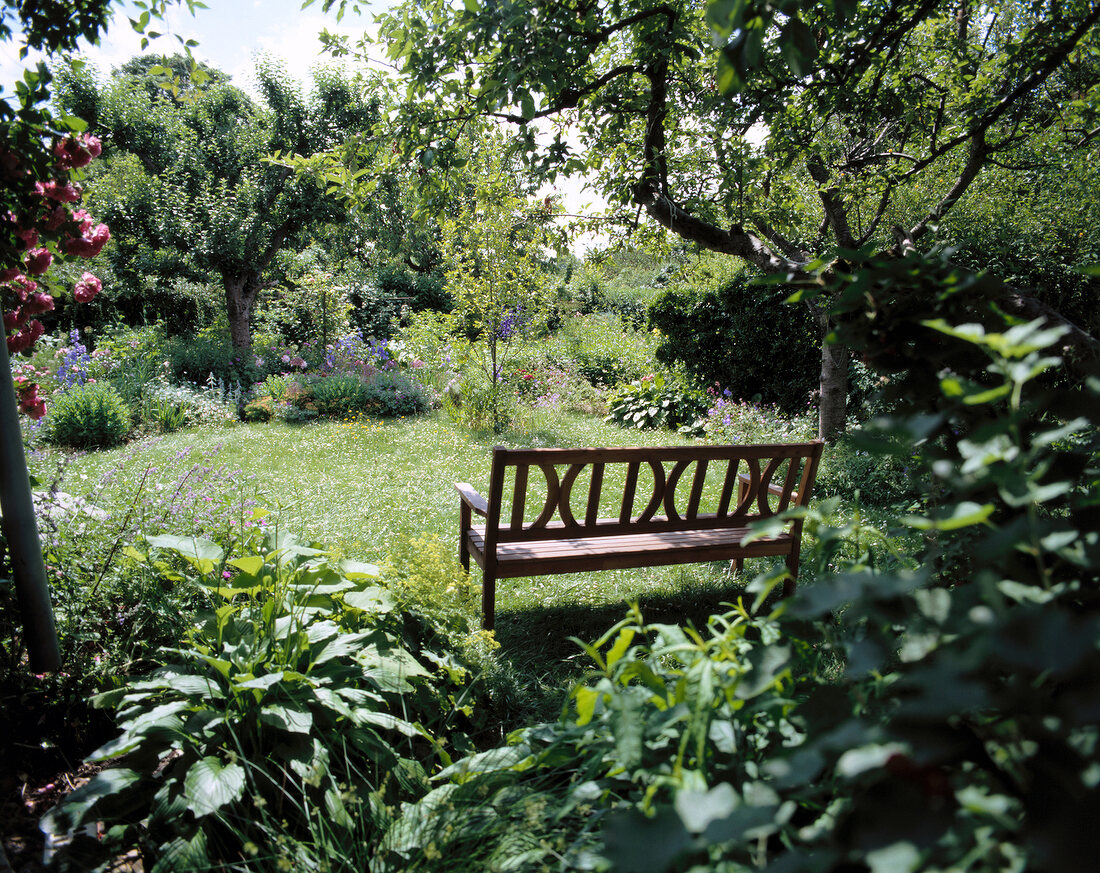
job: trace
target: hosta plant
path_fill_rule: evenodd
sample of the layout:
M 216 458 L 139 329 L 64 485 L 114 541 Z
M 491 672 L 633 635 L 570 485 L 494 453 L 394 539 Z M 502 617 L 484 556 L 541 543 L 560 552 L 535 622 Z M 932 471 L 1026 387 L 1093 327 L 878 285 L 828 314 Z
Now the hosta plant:
M 434 737 L 448 711 L 446 692 L 466 682 L 463 668 L 443 653 L 411 652 L 391 600 L 372 565 L 335 561 L 319 550 L 270 532 L 255 553 L 231 558 L 209 540 L 168 536 L 150 538 L 147 552 L 131 550 L 134 560 L 152 563 L 168 582 L 198 573 L 215 606 L 180 648 L 168 652 L 168 663 L 145 678 L 97 696 L 96 706 L 115 708 L 121 735 L 95 752 L 89 760 L 111 764 L 52 811 L 42 822 L 47 835 L 77 835 L 58 857 L 61 868 L 82 869 L 136 847 L 147 870 L 170 871 L 206 869 L 251 858 L 286 858 L 322 832 L 331 852 L 351 856 L 393 804 L 427 790 L 425 763 L 443 746 Z M 98 840 L 81 836 L 88 822 L 102 822 L 104 837 Z
M 644 429 L 666 427 L 701 436 L 708 405 L 704 395 L 697 391 L 680 389 L 666 380 L 662 374 L 637 380 L 622 388 L 612 397 L 607 421 L 615 423 L 621 427 Z

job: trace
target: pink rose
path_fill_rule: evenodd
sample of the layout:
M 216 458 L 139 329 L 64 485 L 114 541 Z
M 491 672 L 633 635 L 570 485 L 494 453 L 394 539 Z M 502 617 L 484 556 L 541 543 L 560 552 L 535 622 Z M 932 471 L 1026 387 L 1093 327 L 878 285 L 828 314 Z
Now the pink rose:
M 16 293 L 21 301 L 25 301 L 28 295 L 34 293 L 38 287 L 36 282 L 20 274 L 8 282 L 9 287 Z
M 10 267 L 0 270 L 0 283 L 8 283 L 22 275 L 20 267 Z
M 98 224 L 91 233 L 80 238 L 70 238 L 62 243 L 61 248 L 66 254 L 90 258 L 97 256 L 111 236 L 106 224 Z
M 40 227 L 47 232 L 51 232 L 55 231 L 70 218 L 68 210 L 63 206 L 58 204 L 45 213 L 39 221 Z
M 71 138 L 59 141 L 54 148 L 54 152 L 58 159 L 58 167 L 65 170 L 87 166 L 91 161 L 101 153 L 102 147 L 100 140 L 92 135 L 82 135 L 76 138 Z
M 16 335 L 7 338 L 9 354 L 16 354 L 31 348 L 44 331 L 43 325 L 38 320 L 30 320 Z
M 20 307 L 3 314 L 3 323 L 6 334 L 17 330 L 22 327 L 26 320 L 27 316 Z
M 53 297 L 49 293 L 40 292 L 29 296 L 24 308 L 27 313 L 34 315 L 45 313 L 53 310 L 55 306 Z
M 21 241 L 25 250 L 31 250 L 38 246 L 39 239 L 37 230 L 33 228 L 22 228 L 16 231 L 16 235 Z
M 39 248 L 30 250 L 25 259 L 27 273 L 31 275 L 40 275 L 45 273 L 49 268 L 52 262 L 52 254 L 47 248 Z
M 88 272 L 84 272 L 81 278 L 74 287 L 74 297 L 77 302 L 85 303 L 91 301 L 102 289 L 102 285 L 100 280 L 92 274 Z
M 44 183 L 40 182 L 36 182 L 36 190 L 44 197 L 61 202 L 76 202 L 81 199 L 82 193 L 80 187 L 72 183 L 67 183 L 63 185 L 58 185 L 56 181 L 50 180 Z

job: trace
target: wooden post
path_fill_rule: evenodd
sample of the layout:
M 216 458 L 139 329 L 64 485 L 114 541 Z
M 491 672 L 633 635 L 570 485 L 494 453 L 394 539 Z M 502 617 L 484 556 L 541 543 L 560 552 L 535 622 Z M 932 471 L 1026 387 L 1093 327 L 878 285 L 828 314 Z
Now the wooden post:
M 5 336 L 0 343 L 0 511 L 24 627 L 24 641 L 28 651 L 31 669 L 37 673 L 56 671 L 62 666 L 27 469 L 9 358 Z

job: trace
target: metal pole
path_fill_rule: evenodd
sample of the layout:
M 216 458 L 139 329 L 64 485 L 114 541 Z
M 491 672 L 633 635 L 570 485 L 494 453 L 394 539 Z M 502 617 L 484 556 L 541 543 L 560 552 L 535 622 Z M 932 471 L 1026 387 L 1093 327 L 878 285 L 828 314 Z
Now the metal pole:
M 24 627 L 24 641 L 28 651 L 31 669 L 36 673 L 58 671 L 62 665 L 32 497 L 6 340 L 5 330 L 0 340 L 0 512 Z

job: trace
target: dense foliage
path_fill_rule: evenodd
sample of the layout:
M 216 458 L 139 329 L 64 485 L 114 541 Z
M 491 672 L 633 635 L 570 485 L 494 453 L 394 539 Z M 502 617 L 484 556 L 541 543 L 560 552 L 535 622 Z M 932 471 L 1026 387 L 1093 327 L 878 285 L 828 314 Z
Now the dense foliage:
M 516 732 L 508 745 L 458 762 L 442 774 L 450 779 L 406 812 L 407 824 L 385 843 L 399 854 L 392 869 L 428 869 L 440 855 L 498 867 L 521 857 L 533 865 L 556 859 L 572 868 L 644 871 L 730 870 L 1051 870 L 1088 869 L 1095 842 L 1079 828 L 1081 811 L 1097 809 L 1097 587 L 1100 549 L 1093 522 L 1100 476 L 1095 408 L 1100 382 L 1067 392 L 1043 388 L 1039 376 L 1060 364 L 1048 351 L 1061 332 L 1032 324 L 992 327 L 1000 317 L 977 301 L 999 290 L 984 280 L 918 259 L 870 264 L 837 289 L 851 320 L 853 345 L 884 328 L 913 334 L 879 360 L 908 409 L 863 435 L 877 452 L 908 454 L 925 503 L 922 512 L 900 520 L 925 538 L 913 561 L 898 561 L 878 548 L 842 554 L 838 543 L 861 535 L 858 521 L 833 530 L 811 509 L 808 524 L 833 569 L 789 602 L 769 607 L 767 596 L 784 577 L 781 569 L 756 579 L 736 609 L 699 629 L 647 624 L 637 609 L 587 649 L 594 675 L 575 689 L 560 722 Z M 864 309 L 871 287 L 909 298 L 926 318 L 905 307 Z M 991 326 L 937 319 L 934 309 L 989 321 Z
M 396 125 L 385 125 L 360 151 L 374 155 L 391 142 L 394 162 L 421 158 L 438 185 L 456 154 L 453 140 L 472 118 L 489 118 L 514 125 L 513 146 L 544 179 L 583 171 L 625 230 L 643 210 L 653 225 L 706 249 L 744 260 L 766 275 L 809 277 L 840 248 L 900 253 L 934 239 L 934 229 L 990 166 L 1014 170 L 1048 149 L 1083 155 L 1095 135 L 1099 73 L 1093 59 L 1100 8 L 1093 0 L 1045 5 L 1003 0 L 961 6 L 949 0 L 747 3 L 706 0 L 542 3 L 538 0 L 502 3 L 432 1 L 398 6 L 381 17 L 381 37 L 407 88 Z M 844 429 L 848 352 L 841 344 L 822 344 L 820 432 L 829 439 Z M 820 341 L 830 334 L 826 306 L 815 306 Z M 1005 305 L 1020 313 L 1035 302 L 1007 294 Z M 325 0 L 324 7 L 347 8 L 347 0 Z M 343 177 L 354 187 L 355 161 Z
M 681 364 L 700 386 L 718 385 L 737 399 L 753 400 L 776 405 L 786 412 L 803 412 L 812 393 L 818 388 L 818 346 L 817 325 L 805 305 L 784 305 L 785 294 L 781 289 L 768 292 L 750 285 L 744 275 L 731 279 L 694 282 L 671 287 L 655 299 L 649 310 L 649 321 L 663 336 L 656 355 L 661 362 Z

